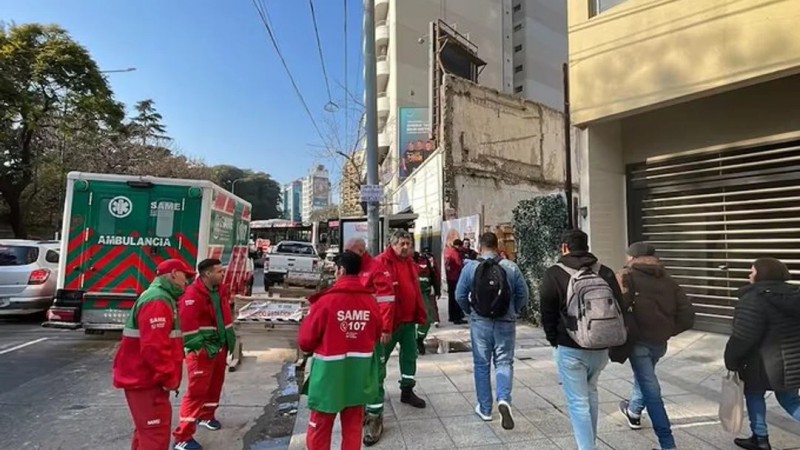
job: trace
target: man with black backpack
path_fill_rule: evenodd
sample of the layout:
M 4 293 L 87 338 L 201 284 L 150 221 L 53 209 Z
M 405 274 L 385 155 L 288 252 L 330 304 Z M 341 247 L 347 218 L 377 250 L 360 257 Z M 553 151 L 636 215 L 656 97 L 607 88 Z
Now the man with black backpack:
M 575 436 L 579 450 L 596 450 L 596 445 L 599 404 L 597 384 L 599 377 L 609 360 L 609 348 L 623 345 L 628 337 L 621 306 L 622 294 L 613 270 L 600 264 L 597 258 L 589 252 L 588 236 L 580 230 L 572 230 L 562 234 L 561 257 L 558 263 L 545 271 L 540 292 L 542 323 L 548 341 L 555 349 L 554 353 Z
M 475 409 L 476 414 L 485 421 L 492 421 L 492 405 L 491 364 L 494 360 L 496 380 L 496 398 L 504 429 L 509 430 L 515 428 L 511 408 L 511 394 L 513 382 L 513 366 L 515 347 L 516 321 L 522 310 L 528 304 L 529 294 L 527 284 L 518 266 L 507 259 L 501 260 L 498 255 L 498 239 L 494 233 L 489 232 L 480 236 L 481 256 L 475 261 L 467 261 L 459 279 L 456 291 L 456 300 L 466 314 L 470 314 L 471 339 L 474 363 L 474 377 L 478 404 Z

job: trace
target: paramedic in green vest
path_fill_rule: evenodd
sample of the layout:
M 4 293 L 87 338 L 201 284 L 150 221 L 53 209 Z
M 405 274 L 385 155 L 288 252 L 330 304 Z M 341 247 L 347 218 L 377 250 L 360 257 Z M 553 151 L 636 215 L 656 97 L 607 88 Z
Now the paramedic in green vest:
M 427 313 L 419 283 L 418 268 L 413 258 L 412 237 L 407 231 L 397 230 L 392 234 L 389 247 L 375 259 L 389 274 L 388 278 L 393 279 L 395 299 L 391 307 L 392 327 L 393 333 L 383 333 L 381 340 L 383 347 L 382 361 L 379 374 L 379 393 L 367 406 L 367 415 L 364 424 L 364 445 L 371 446 L 378 442 L 383 432 L 384 382 L 386 375 L 386 364 L 395 347 L 399 344 L 401 402 L 416 408 L 426 408 L 426 402 L 414 393 L 417 356 L 418 352 L 416 344 L 416 326 L 427 324 Z
M 414 259 L 418 267 L 419 275 L 419 284 L 427 312 L 427 320 L 425 325 L 419 325 L 417 328 L 417 346 L 419 354 L 425 354 L 426 350 L 424 345 L 424 341 L 433 323 L 438 321 L 438 309 L 436 303 L 441 293 L 439 275 L 433 260 L 427 253 L 420 254 L 419 252 L 414 252 Z
M 361 448 L 364 407 L 378 393 L 378 371 L 380 364 L 380 355 L 375 350 L 382 334 L 383 323 L 380 310 L 370 288 L 364 286 L 359 276 L 362 265 L 362 257 L 351 251 L 346 251 L 335 258 L 337 282 L 328 290 L 310 297 L 311 307 L 299 330 L 298 345 L 302 351 L 313 354 L 308 382 L 302 392 L 308 395 L 308 405 L 311 412 L 307 434 L 307 449 L 312 450 L 330 450 L 333 427 L 337 414 L 341 416 L 342 450 L 357 450 Z
M 120 346 L 113 363 L 113 386 L 124 390 L 134 424 L 134 430 L 131 450 L 165 450 L 169 448 L 172 416 L 172 408 L 169 397 L 170 391 L 177 391 L 181 382 L 184 355 L 183 342 L 177 311 L 177 301 L 186 288 L 187 280 L 195 275 L 194 270 L 180 260 L 170 259 L 159 264 L 156 269 L 156 278 L 147 290 L 143 292 L 134 305 L 126 321 Z
M 227 353 L 234 348 L 235 337 L 232 325 L 232 311 L 221 290 L 226 273 L 219 259 L 205 259 L 198 264 L 198 279 L 187 288 L 179 303 L 181 327 L 183 331 L 189 384 L 181 405 L 179 426 L 173 433 L 175 440 L 174 450 L 199 450 L 203 447 L 193 438 L 198 425 L 212 431 L 220 430 L 222 424 L 214 417 L 218 407 L 227 368 Z

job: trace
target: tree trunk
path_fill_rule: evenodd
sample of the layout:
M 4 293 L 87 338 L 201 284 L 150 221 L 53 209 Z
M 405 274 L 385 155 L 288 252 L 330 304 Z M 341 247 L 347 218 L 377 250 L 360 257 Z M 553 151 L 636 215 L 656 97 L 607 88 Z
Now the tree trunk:
M 27 239 L 27 233 L 21 209 L 21 192 L 14 191 L 12 192 L 4 192 L 3 198 L 4 198 L 9 208 L 9 221 L 16 239 Z

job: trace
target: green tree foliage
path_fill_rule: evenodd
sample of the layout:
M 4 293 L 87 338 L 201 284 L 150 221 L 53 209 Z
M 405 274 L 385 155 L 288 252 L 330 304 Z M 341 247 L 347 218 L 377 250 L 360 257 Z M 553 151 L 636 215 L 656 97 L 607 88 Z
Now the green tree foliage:
M 0 214 L 4 231 L 9 224 L 16 237 L 48 238 L 61 228 L 67 173 L 72 171 L 211 180 L 230 190 L 232 180 L 238 179 L 235 192 L 254 204 L 254 219 L 279 217 L 280 187 L 269 175 L 225 166 L 216 169 L 183 154 L 166 134 L 166 125 L 151 98 L 136 103 L 133 116 L 125 122 L 124 106 L 115 100 L 107 81 L 86 49 L 74 41 L 62 28 L 52 25 L 26 24 L 4 28 L 0 25 L 0 197 Z
M 8 209 L 10 224 L 16 236 L 27 237 L 22 207 L 23 193 L 33 182 L 48 139 L 48 133 L 58 129 L 64 116 L 80 117 L 83 124 L 90 128 L 110 130 L 118 128 L 124 115 L 122 106 L 115 100 L 106 80 L 85 48 L 73 40 L 66 31 L 55 25 L 27 24 L 0 29 L 0 192 Z
M 531 293 L 531 301 L 522 316 L 533 323 L 540 323 L 539 300 L 539 292 L 543 276 L 546 269 L 556 263 L 560 255 L 560 242 L 562 233 L 567 230 L 567 211 L 566 202 L 563 194 L 553 194 L 520 202 L 513 212 L 513 221 L 517 246 L 517 262 L 529 285 Z
M 219 185 L 233 192 L 238 196 L 249 202 L 253 205 L 253 220 L 263 220 L 279 218 L 281 214 L 280 208 L 281 186 L 267 174 L 262 172 L 257 172 L 226 165 L 214 166 L 214 178 Z
M 150 143 L 158 144 L 171 139 L 166 134 L 166 127 L 163 123 L 163 116 L 155 109 L 155 102 L 151 99 L 146 99 L 136 103 L 135 110 L 139 113 L 132 118 L 128 126 L 128 131 L 131 136 L 138 140 L 141 146 L 146 146 Z

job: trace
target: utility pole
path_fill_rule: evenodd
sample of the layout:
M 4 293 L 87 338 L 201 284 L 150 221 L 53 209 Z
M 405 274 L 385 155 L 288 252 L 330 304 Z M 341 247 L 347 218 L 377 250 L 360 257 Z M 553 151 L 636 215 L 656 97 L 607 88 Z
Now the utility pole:
M 375 5 L 374 0 L 364 0 L 363 34 L 364 38 L 363 46 L 366 104 L 366 127 L 367 147 L 366 151 L 367 173 L 367 184 L 374 186 L 379 185 L 378 174 L 378 140 L 377 117 L 377 96 L 375 34 Z M 377 255 L 380 251 L 380 231 L 379 202 L 368 201 L 368 246 L 370 254 Z
M 576 228 L 574 222 L 573 199 L 572 165 L 571 144 L 571 123 L 570 104 L 569 81 L 569 67 L 568 63 L 563 63 L 563 70 L 564 104 L 565 162 L 565 185 L 566 203 L 568 215 L 568 229 Z

